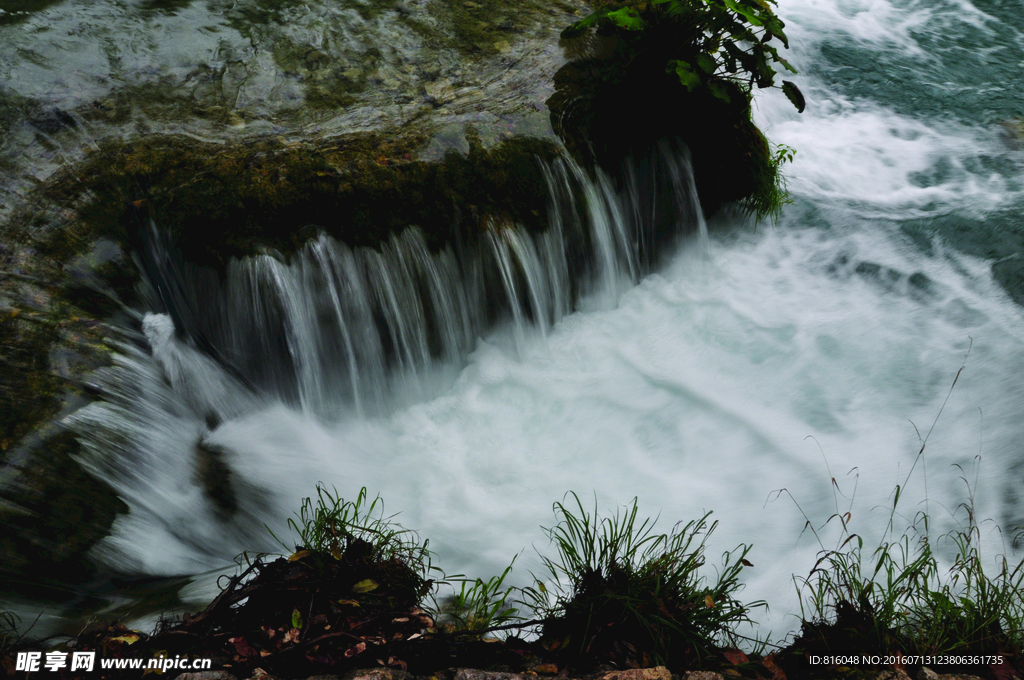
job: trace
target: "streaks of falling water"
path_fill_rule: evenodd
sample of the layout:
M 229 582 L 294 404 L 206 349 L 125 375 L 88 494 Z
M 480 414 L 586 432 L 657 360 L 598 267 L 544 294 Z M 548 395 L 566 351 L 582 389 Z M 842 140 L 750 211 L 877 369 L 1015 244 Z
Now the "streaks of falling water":
M 598 170 L 593 177 L 567 159 L 543 168 L 549 189 L 549 229 L 537 235 L 509 222 L 488 220 L 481 238 L 459 255 L 450 246 L 432 253 L 418 227 L 391 236 L 379 249 L 351 248 L 324 234 L 308 243 L 287 261 L 277 252 L 231 261 L 222 284 L 169 254 L 157 235 L 151 237 L 150 273 L 152 309 L 169 311 L 182 335 L 196 340 L 255 387 L 328 421 L 342 410 L 353 409 L 358 416 L 383 412 L 397 389 L 421 399 L 430 391 L 422 375 L 436 362 L 458 362 L 487 327 L 502 320 L 512 323 L 515 347 L 521 348 L 529 332 L 544 333 L 582 297 L 591 296 L 607 307 L 643 272 L 638 248 L 646 231 L 697 232 L 706 243 L 706 233 L 686 155 L 671 145 L 662 145 L 651 162 L 672 184 L 671 225 L 653 223 L 667 218 L 662 212 L 639 205 L 652 199 L 639 188 L 636 168 L 627 164 L 623 189 Z

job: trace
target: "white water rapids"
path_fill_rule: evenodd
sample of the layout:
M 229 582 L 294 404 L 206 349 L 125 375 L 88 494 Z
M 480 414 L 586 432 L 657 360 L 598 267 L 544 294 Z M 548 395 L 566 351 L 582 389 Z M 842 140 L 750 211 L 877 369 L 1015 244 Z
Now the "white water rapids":
M 1001 176 L 972 170 L 971 158 L 1008 153 L 994 133 L 938 117 L 909 117 L 868 99 L 845 96 L 807 77 L 808 111 L 798 118 L 781 96 L 759 97 L 757 114 L 769 137 L 799 150 L 787 171 L 794 200 L 775 226 L 719 217 L 704 237 L 686 239 L 671 260 L 645 277 L 628 228 L 633 204 L 604 185 L 553 170 L 552 191 L 576 181 L 589 194 L 588 234 L 577 238 L 572 214 L 552 212 L 559 229 L 536 239 L 510 226 L 494 226 L 474 270 L 457 274 L 453 253 L 430 257 L 413 230 L 398 237 L 379 254 L 352 251 L 324 238 L 286 265 L 268 256 L 235 263 L 225 287 L 207 301 L 216 313 L 196 323 L 244 379 L 176 337 L 169 315 L 145 317 L 146 351 L 126 346 L 117 367 L 102 380 L 111 397 L 76 414 L 71 422 L 86 444 L 89 466 L 113 485 L 131 508 L 96 555 L 121 568 L 149 574 L 191 574 L 221 568 L 240 552 L 276 549 L 263 523 L 285 537 L 285 522 L 321 481 L 352 499 L 362 485 L 426 539 L 445 570 L 488 578 L 522 551 L 511 580 L 525 585 L 547 545 L 539 526 L 553 524 L 551 505 L 571 489 L 608 512 L 638 496 L 642 514 L 659 515 L 662 530 L 713 509 L 712 557 L 743 542 L 754 543 L 743 599 L 767 599 L 772 610 L 758 619 L 778 637 L 797 623 L 792 574 L 806 575 L 818 550 L 795 503 L 772 492 L 785 488 L 818 526 L 835 510 L 829 469 L 848 494 L 859 474 L 852 524 L 871 544 L 884 527 L 892 491 L 911 468 L 924 436 L 949 397 L 926 446 L 927 506 L 941 531 L 964 494 L 958 463 L 973 481 L 975 455 L 982 457 L 976 492 L 978 514 L 1007 524 L 1024 516 L 1013 489 L 1022 485 L 1024 329 L 1021 310 L 992 278 L 991 262 L 962 254 L 936 238 L 928 249 L 908 239 L 895 219 L 961 211 L 975 216 L 1020 201 L 1020 189 Z M 909 10 L 874 1 L 852 12 L 811 10 L 848 4 L 795 0 L 780 7 L 807 62 L 831 30 L 896 53 L 914 51 Z M 223 452 L 240 509 L 226 520 L 196 482 L 195 446 L 200 441 Z M 925 466 L 918 464 L 900 507 L 909 516 L 926 506 Z M 581 243 L 593 268 L 576 283 L 570 277 L 564 243 Z M 509 312 L 493 327 L 483 323 L 498 299 Z M 572 312 L 570 289 L 584 280 L 590 283 Z M 924 185 L 915 178 L 940 165 L 943 177 Z M 192 594 L 200 601 L 213 589 L 208 578 Z M 970 346 L 964 372 L 949 390 Z

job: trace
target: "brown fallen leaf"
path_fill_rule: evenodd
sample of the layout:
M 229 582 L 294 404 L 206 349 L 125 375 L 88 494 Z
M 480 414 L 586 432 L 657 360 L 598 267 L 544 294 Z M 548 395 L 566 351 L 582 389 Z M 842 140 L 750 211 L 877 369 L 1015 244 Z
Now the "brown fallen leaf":
M 748 657 L 741 651 L 737 649 L 726 649 L 723 653 L 727 660 L 734 665 L 748 663 L 749 661 Z
M 366 642 L 361 642 L 353 647 L 345 651 L 344 655 L 346 658 L 350 658 L 365 651 L 366 647 Z
M 775 663 L 775 654 L 770 654 L 762 660 L 761 664 L 771 675 L 772 680 L 787 680 L 786 676 L 782 669 Z

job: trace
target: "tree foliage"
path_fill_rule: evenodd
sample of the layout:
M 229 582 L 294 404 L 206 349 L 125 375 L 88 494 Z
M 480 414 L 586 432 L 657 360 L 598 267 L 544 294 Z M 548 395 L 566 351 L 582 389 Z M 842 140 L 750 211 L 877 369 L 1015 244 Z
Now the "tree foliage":
M 776 41 L 789 48 L 783 22 L 773 11 L 775 0 L 618 0 L 607 4 L 562 31 L 562 39 L 580 38 L 593 28 L 603 35 L 613 35 L 633 45 L 634 51 L 653 50 L 664 52 L 666 71 L 677 76 L 681 84 L 691 92 L 703 87 L 725 103 L 731 103 L 736 96 L 744 97 L 747 104 L 753 87 L 763 88 L 776 86 L 776 65 L 792 73 L 797 72 L 772 43 Z M 794 83 L 783 80 L 780 87 L 800 113 L 806 107 L 803 95 Z

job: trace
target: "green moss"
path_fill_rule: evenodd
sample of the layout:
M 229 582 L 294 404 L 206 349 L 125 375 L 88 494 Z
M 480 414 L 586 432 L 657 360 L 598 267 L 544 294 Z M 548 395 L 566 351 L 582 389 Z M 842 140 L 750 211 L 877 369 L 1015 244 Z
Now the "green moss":
M 286 36 L 278 36 L 273 43 L 273 53 L 275 62 L 284 73 L 300 79 L 303 84 L 306 103 L 310 108 L 321 110 L 344 108 L 358 101 L 353 95 L 363 92 L 366 88 L 366 68 L 376 60 L 372 55 L 366 55 L 360 68 L 349 67 L 346 59 L 307 44 L 294 42 Z
M 501 0 L 488 2 L 481 0 L 449 0 L 431 2 L 426 9 L 438 24 L 441 33 L 431 36 L 440 41 L 443 46 L 458 50 L 463 55 L 478 58 L 492 56 L 506 49 L 516 36 L 535 28 L 544 12 L 555 9 L 572 12 L 567 3 L 551 3 L 538 0 L 523 0 L 518 2 Z
M 461 222 L 465 237 L 472 239 L 487 217 L 507 218 L 536 230 L 544 229 L 544 181 L 536 157 L 551 159 L 558 153 L 553 142 L 513 137 L 486 151 L 476 144 L 465 157 L 451 152 L 439 163 L 412 161 L 412 156 L 427 141 L 420 135 L 400 135 L 390 138 L 367 134 L 350 136 L 326 145 L 296 144 L 268 141 L 233 146 L 201 143 L 191 139 L 161 138 L 107 147 L 93 155 L 80 170 L 56 183 L 50 190 L 53 201 L 80 205 L 75 223 L 37 244 L 46 256 L 63 260 L 100 237 L 109 237 L 130 249 L 137 244 L 138 228 L 151 218 L 172 234 L 189 261 L 221 268 L 229 259 L 269 249 L 289 253 L 322 230 L 353 246 L 376 246 L 393 232 L 415 224 L 423 229 L 431 246 L 437 249 L 455 238 L 456 213 L 474 216 Z

